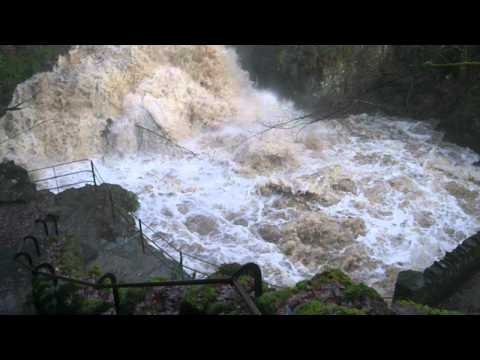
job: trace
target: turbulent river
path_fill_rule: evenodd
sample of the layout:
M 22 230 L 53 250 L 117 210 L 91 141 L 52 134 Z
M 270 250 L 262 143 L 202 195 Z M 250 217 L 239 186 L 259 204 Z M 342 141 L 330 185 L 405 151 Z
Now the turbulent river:
M 137 215 L 148 225 L 154 241 L 161 235 L 183 251 L 217 264 L 257 262 L 271 283 L 288 285 L 330 267 L 339 267 L 356 279 L 375 287 L 386 296 L 391 295 L 396 276 L 403 269 L 423 269 L 480 229 L 479 213 L 480 170 L 472 165 L 480 156 L 470 150 L 443 141 L 443 134 L 435 130 L 434 123 L 363 115 L 320 122 L 303 129 L 264 131 L 267 124 L 276 124 L 303 115 L 292 103 L 279 101 L 273 94 L 256 89 L 238 64 L 233 50 L 220 46 L 79 46 L 61 58 L 53 71 L 37 75 L 18 87 L 12 101 L 31 99 L 24 110 L 6 115 L 0 122 L 0 140 L 26 132 L 0 148 L 1 154 L 31 168 L 91 157 L 106 182 L 116 183 L 138 194 L 141 205 Z M 59 168 L 57 175 L 80 169 L 80 163 Z M 195 268 L 209 272 L 208 266 L 188 259 Z M 59 180 L 60 184 L 74 182 L 71 177 Z M 158 239 L 158 245 L 168 251 L 168 245 Z

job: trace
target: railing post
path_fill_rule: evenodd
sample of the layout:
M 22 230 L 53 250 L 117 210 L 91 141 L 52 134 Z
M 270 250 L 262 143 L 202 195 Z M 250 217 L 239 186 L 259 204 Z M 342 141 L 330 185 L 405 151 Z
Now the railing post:
M 58 286 L 58 278 L 56 277 L 56 273 L 55 269 L 52 265 L 47 263 L 43 263 L 34 268 L 33 273 L 34 278 L 37 278 L 39 274 L 39 270 L 41 269 L 45 269 L 50 272 L 53 281 L 54 287 L 55 308 L 55 313 L 58 314 L 58 307 L 59 303 L 58 290 L 57 292 Z
M 59 217 L 57 215 L 51 214 L 47 214 L 46 219 L 45 217 L 46 222 L 52 222 L 54 223 L 55 231 L 56 236 L 59 236 L 58 221 Z
M 145 254 L 145 248 L 144 239 L 143 230 L 142 221 L 139 219 L 140 238 L 141 245 L 143 254 Z
M 90 161 L 92 174 L 93 180 L 93 182 L 96 189 L 97 186 L 96 177 L 95 173 L 94 164 L 92 160 Z
M 251 263 L 244 265 L 237 273 L 232 276 L 232 279 L 235 280 L 244 275 L 248 275 L 252 276 L 255 282 L 254 286 L 255 292 L 255 298 L 259 298 L 263 293 L 262 273 L 260 268 L 257 264 Z
M 58 180 L 56 172 L 55 168 L 56 169 L 54 165 L 52 168 L 56 184 L 57 188 L 57 195 L 60 191 L 59 190 L 59 188 Z
M 39 245 L 37 238 L 36 238 L 32 236 L 28 236 L 23 239 L 23 245 L 25 248 L 25 244 L 27 240 L 31 240 L 35 243 L 34 244 L 38 258 L 39 257 L 41 256 L 41 253 Z
M 49 232 L 47 223 L 43 220 L 42 219 L 38 219 L 34 222 L 37 224 L 38 223 L 42 223 L 44 228 L 45 234 L 48 239 L 49 235 Z
M 120 315 L 120 298 L 118 289 L 117 285 L 117 281 L 115 275 L 108 273 L 98 280 L 97 284 L 101 286 L 107 278 L 108 279 L 109 279 L 111 284 L 114 301 L 114 305 L 115 311 L 117 315 Z
M 112 223 L 115 224 L 115 215 L 113 199 L 112 193 L 110 187 L 108 190 L 109 197 L 111 208 L 112 219 Z
M 180 271 L 181 279 L 184 280 L 184 275 L 183 258 L 183 254 L 180 250 L 179 255 L 180 253 Z

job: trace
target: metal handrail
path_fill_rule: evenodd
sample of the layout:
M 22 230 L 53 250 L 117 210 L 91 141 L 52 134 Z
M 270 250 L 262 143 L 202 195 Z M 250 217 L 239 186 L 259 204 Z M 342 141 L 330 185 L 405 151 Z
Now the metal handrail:
M 33 278 L 40 276 L 44 276 L 52 280 L 56 286 L 59 280 L 74 284 L 80 285 L 98 290 L 112 289 L 115 310 L 117 315 L 120 315 L 120 302 L 119 289 L 134 288 L 146 288 L 188 286 L 215 285 L 230 285 L 234 287 L 253 315 L 262 315 L 253 301 L 248 295 L 246 290 L 237 279 L 248 274 L 252 276 L 255 282 L 255 299 L 262 295 L 262 284 L 261 271 L 258 265 L 251 263 L 244 266 L 236 273 L 232 276 L 227 278 L 223 278 L 196 280 L 168 281 L 160 282 L 130 283 L 118 283 L 114 274 L 108 273 L 101 277 L 96 283 L 75 279 L 68 277 L 57 275 L 54 267 L 48 263 L 43 263 L 37 266 L 34 266 L 32 258 L 27 252 L 22 252 L 15 255 L 14 260 L 23 267 L 32 272 Z M 19 260 L 22 256 L 27 259 L 28 265 Z M 106 279 L 110 279 L 110 284 L 105 284 Z M 39 271 L 46 268 L 48 272 Z
M 61 167 L 66 165 L 70 165 L 76 163 L 85 162 L 89 162 L 92 160 L 88 159 L 81 159 L 83 160 L 79 160 L 63 163 L 57 164 L 53 166 L 50 166 L 42 168 L 31 170 L 27 172 L 30 173 L 45 170 Z
M 37 183 L 44 182 L 61 178 L 73 175 L 84 173 L 91 173 L 91 170 L 81 170 L 83 171 L 79 171 L 65 174 L 58 175 L 48 178 L 37 180 L 33 181 L 33 183 Z
M 39 169 L 29 171 L 29 173 L 37 171 L 52 169 L 71 164 L 83 162 L 90 162 L 90 169 L 81 172 L 83 172 L 92 174 L 92 180 L 54 187 L 48 190 L 58 189 L 76 185 L 92 183 L 96 186 L 106 182 L 103 178 L 92 160 L 88 159 L 82 159 Z M 159 236 L 160 240 L 178 253 L 180 259 L 187 257 L 214 268 L 217 270 L 221 267 L 218 265 L 191 254 L 185 253 L 163 237 L 164 236 Z M 183 269 L 191 270 L 195 274 L 199 274 L 205 276 L 209 276 L 206 273 L 192 267 L 184 265 L 182 261 L 178 261 L 166 251 L 160 248 L 161 253 L 179 265 Z M 125 210 L 115 205 L 111 190 L 109 188 L 109 196 L 112 203 L 112 213 L 115 208 L 124 220 L 128 221 L 129 220 L 122 212 Z M 136 220 L 140 227 L 144 226 L 153 233 L 156 231 L 132 213 L 127 214 Z M 147 236 L 140 230 L 142 248 L 144 245 L 144 239 L 151 245 L 155 247 L 155 243 L 151 238 Z M 45 180 L 55 180 L 59 178 L 80 173 L 80 172 L 74 172 L 72 173 L 59 175 Z M 266 282 L 265 283 L 274 288 L 282 289 L 283 287 Z

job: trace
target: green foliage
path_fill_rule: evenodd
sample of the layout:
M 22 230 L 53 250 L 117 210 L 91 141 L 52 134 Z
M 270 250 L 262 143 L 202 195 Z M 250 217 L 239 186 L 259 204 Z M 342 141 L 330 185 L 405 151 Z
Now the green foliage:
M 207 315 L 233 315 L 236 310 L 233 304 L 225 302 L 220 302 L 216 301 L 208 305 L 205 311 L 206 316 Z
M 428 306 L 420 304 L 414 303 L 416 302 L 405 300 L 403 300 L 398 302 L 399 305 L 407 307 L 412 307 L 419 312 L 425 315 L 430 316 L 435 316 L 464 315 L 463 313 L 455 311 L 452 311 L 441 309 L 432 308 Z
M 89 270 L 88 275 L 89 277 L 94 279 L 98 279 L 102 276 L 102 272 L 100 267 L 97 265 L 95 265 Z
M 59 273 L 65 276 L 76 278 L 83 277 L 85 271 L 84 266 L 84 262 L 82 257 L 79 243 L 74 238 L 69 236 L 64 236 L 66 237 L 62 237 L 63 245 L 60 250 L 59 256 L 57 260 L 58 264 Z
M 259 309 L 263 314 L 272 315 L 276 314 L 280 308 L 282 306 L 294 295 L 298 293 L 298 289 L 282 289 L 284 290 L 269 292 L 264 294 L 259 298 L 257 300 L 257 305 Z
M 296 284 L 296 289 L 300 291 L 308 291 L 312 288 L 310 284 L 310 281 L 306 280 L 304 281 L 302 281 Z
M 37 73 L 45 70 L 56 60 L 58 56 L 64 49 L 57 46 L 14 46 L 18 49 L 13 54 L 0 48 L 0 104 L 6 105 L 10 100 L 11 95 L 17 84 L 21 83 Z
M 298 307 L 295 312 L 295 315 L 342 315 L 346 316 L 357 315 L 368 315 L 364 311 L 356 309 L 347 308 L 333 304 L 324 304 L 319 301 L 315 300 L 304 304 Z
M 36 278 L 33 282 L 33 290 L 32 294 L 33 302 L 38 313 L 45 315 L 90 315 L 103 314 L 112 308 L 112 304 L 99 299 L 90 299 L 86 298 L 81 287 L 70 283 L 60 284 L 55 291 L 52 281 L 40 278 Z
M 145 288 L 134 288 L 130 289 L 119 289 L 120 303 L 119 309 L 121 315 L 131 315 L 135 313 L 135 310 L 138 304 L 142 303 L 145 300 L 147 292 Z
M 191 286 L 187 291 L 184 298 L 181 303 L 180 308 L 180 314 L 185 315 L 202 315 L 211 314 L 216 308 L 218 312 L 219 306 L 216 302 L 218 295 L 217 289 L 211 286 Z

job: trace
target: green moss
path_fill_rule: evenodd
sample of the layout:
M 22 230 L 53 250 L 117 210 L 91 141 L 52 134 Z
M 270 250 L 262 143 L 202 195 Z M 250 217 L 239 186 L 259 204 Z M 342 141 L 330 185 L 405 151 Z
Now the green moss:
M 345 291 L 345 296 L 348 301 L 361 301 L 366 299 L 379 300 L 383 300 L 381 296 L 379 295 L 377 291 L 369 287 L 364 284 L 353 284 L 348 287 Z
M 58 254 L 57 263 L 58 270 L 60 274 L 71 277 L 76 278 L 80 278 L 86 276 L 85 272 L 84 263 L 81 252 L 80 246 L 77 240 L 70 236 L 63 236 L 58 241 L 63 243 L 60 250 Z
M 92 315 L 103 314 L 112 309 L 113 305 L 102 300 L 98 299 L 87 299 L 89 300 L 85 300 L 82 306 L 82 314 L 87 315 Z
M 237 273 L 242 267 L 243 266 L 237 263 L 233 263 L 231 264 L 225 264 L 221 265 L 212 277 L 231 277 Z
M 108 188 L 111 193 L 114 203 L 122 209 L 128 212 L 133 213 L 137 211 L 140 207 L 140 205 L 137 194 L 126 190 L 117 185 L 108 185 Z
M 346 287 L 352 286 L 354 284 L 350 278 L 340 270 L 336 269 L 332 269 L 324 272 L 315 276 L 310 282 L 310 283 L 313 288 L 317 288 L 327 284 L 336 283 L 340 284 Z
M 204 315 L 213 310 L 212 308 L 208 309 L 217 301 L 218 293 L 217 289 L 211 286 L 191 286 L 187 291 L 184 298 L 181 303 L 180 308 L 180 314 L 185 315 Z
M 455 311 L 451 311 L 442 309 L 431 308 L 431 307 L 406 300 L 403 300 L 398 302 L 399 305 L 407 307 L 412 307 L 416 310 L 425 315 L 430 316 L 438 316 L 459 315 L 464 315 L 463 313 Z
M 208 304 L 206 311 L 205 310 L 206 315 L 229 315 L 235 312 L 236 310 L 233 304 L 232 304 L 225 302 L 215 302 L 212 304 Z
M 306 280 L 304 281 L 302 281 L 296 284 L 296 289 L 300 291 L 307 291 L 311 290 L 312 287 L 311 286 L 310 281 Z
M 94 265 L 89 271 L 88 274 L 90 278 L 98 279 L 102 276 L 102 272 L 100 267 L 98 265 Z
M 150 280 L 150 282 L 158 283 L 167 282 L 170 280 L 164 277 L 159 276 L 157 277 L 152 277 Z
M 283 290 L 270 292 L 266 293 L 257 299 L 257 305 L 260 311 L 265 314 L 272 315 L 277 313 L 280 307 L 286 303 L 291 297 L 298 293 L 298 289 L 285 289 Z
M 50 280 L 45 279 L 38 277 L 34 279 L 32 285 L 32 301 L 35 307 L 38 314 L 47 314 L 55 312 L 55 296 L 54 289 Z
M 356 309 L 347 308 L 333 304 L 326 304 L 319 302 L 321 301 L 314 300 L 298 307 L 295 312 L 295 315 L 318 315 L 342 315 L 347 316 L 356 315 L 354 316 L 363 315 L 368 315 L 364 311 Z

